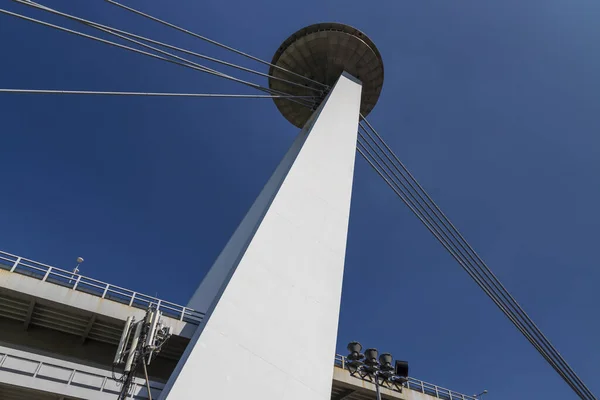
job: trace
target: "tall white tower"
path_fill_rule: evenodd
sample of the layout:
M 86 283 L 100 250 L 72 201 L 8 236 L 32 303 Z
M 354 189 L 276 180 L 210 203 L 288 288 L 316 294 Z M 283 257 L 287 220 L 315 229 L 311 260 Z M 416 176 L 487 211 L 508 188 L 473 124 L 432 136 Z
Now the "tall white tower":
M 176 400 L 193 399 L 200 391 L 204 399 L 325 400 L 330 399 L 354 168 L 358 124 L 360 114 L 367 115 L 378 99 L 383 81 L 383 67 L 380 55 L 372 42 L 359 30 L 340 24 L 318 24 L 303 29 L 290 36 L 276 52 L 272 64 L 305 76 L 327 85 L 320 102 L 313 109 L 282 99 L 274 100 L 286 119 L 302 129 L 292 145 L 190 301 L 188 306 L 206 314 L 162 394 L 163 399 Z M 302 87 L 274 79 L 269 82 L 272 89 L 303 96 L 323 88 L 319 85 Z M 271 67 L 270 75 L 292 81 L 294 76 L 276 67 Z

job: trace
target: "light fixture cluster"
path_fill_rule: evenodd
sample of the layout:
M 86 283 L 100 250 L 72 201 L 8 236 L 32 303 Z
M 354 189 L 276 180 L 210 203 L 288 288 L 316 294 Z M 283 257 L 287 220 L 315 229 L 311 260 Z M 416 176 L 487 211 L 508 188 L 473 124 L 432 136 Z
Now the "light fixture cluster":
M 408 372 L 408 361 L 396 360 L 393 366 L 393 356 L 389 353 L 383 353 L 378 356 L 378 350 L 374 348 L 369 348 L 365 350 L 364 355 L 362 352 L 362 345 L 358 342 L 354 341 L 349 343 L 347 347 L 349 353 L 346 359 L 346 365 L 352 376 L 358 376 L 362 379 L 373 381 L 377 385 L 395 386 L 400 391 L 403 384 L 407 382 Z

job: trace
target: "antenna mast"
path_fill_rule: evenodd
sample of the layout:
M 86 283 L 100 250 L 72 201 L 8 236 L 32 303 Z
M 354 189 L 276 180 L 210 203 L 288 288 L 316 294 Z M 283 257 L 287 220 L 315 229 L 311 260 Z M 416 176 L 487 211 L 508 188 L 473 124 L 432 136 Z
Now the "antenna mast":
M 131 387 L 136 373 L 140 366 L 143 366 L 149 400 L 152 400 L 152 396 L 146 368 L 161 350 L 163 346 L 171 335 L 170 327 L 164 325 L 161 318 L 162 314 L 153 304 L 148 309 L 144 318 L 136 322 L 134 317 L 128 317 L 125 324 L 113 363 L 113 370 L 121 365 L 123 369 L 123 374 L 117 381 L 121 382 L 122 388 L 117 400 L 125 400 L 130 394 Z

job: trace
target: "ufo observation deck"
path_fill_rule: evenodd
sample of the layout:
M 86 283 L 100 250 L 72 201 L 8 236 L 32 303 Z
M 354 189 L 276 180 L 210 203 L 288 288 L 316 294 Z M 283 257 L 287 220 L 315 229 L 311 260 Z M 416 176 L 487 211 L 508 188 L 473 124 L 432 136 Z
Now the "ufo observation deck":
M 285 40 L 276 52 L 271 62 L 269 84 L 271 89 L 297 96 L 319 96 L 317 104 L 312 108 L 281 98 L 274 99 L 277 108 L 288 121 L 301 129 L 317 107 L 324 98 L 329 89 L 318 84 L 301 78 L 273 66 L 277 66 L 326 85 L 331 88 L 344 71 L 355 77 L 363 83 L 360 113 L 366 117 L 375 106 L 382 89 L 384 74 L 382 57 L 375 45 L 364 33 L 347 25 L 336 23 L 319 23 L 300 29 Z M 304 87 L 285 82 L 279 79 L 301 83 Z

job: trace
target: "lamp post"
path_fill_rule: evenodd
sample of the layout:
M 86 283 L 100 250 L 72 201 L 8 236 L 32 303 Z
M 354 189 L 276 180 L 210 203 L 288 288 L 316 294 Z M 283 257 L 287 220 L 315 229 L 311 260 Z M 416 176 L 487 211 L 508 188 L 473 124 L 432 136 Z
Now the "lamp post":
M 363 369 L 370 375 L 374 377 L 376 389 L 376 399 L 381 400 L 381 396 L 379 384 L 380 363 L 377 358 L 378 354 L 378 350 L 374 348 L 370 348 L 365 351 L 365 359 Z
M 478 399 L 482 398 L 480 397 L 488 393 L 488 391 L 486 390 L 484 390 L 480 393 L 473 396 L 477 399 Z
M 79 268 L 80 264 L 84 262 L 84 259 L 82 257 L 78 257 L 77 260 L 77 264 L 73 271 L 73 273 L 78 274 L 79 272 Z
M 75 268 L 73 270 L 73 274 L 77 275 L 78 273 L 79 275 L 79 268 L 80 264 L 84 262 L 84 260 L 82 257 L 78 257 L 77 260 L 77 264 Z M 72 280 L 73 279 L 69 279 L 69 284 L 71 284 Z M 74 279 L 75 279 L 75 276 L 71 277 Z

